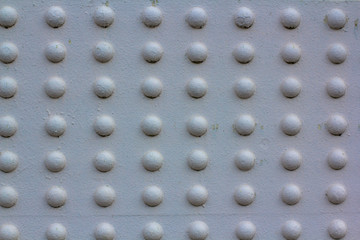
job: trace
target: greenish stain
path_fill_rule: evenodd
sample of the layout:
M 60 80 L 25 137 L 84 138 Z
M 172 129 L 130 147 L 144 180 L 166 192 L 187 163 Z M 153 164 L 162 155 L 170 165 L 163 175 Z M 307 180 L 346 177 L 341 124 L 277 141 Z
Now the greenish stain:
M 70 40 L 69 38 L 68 43 L 71 44 L 71 39 Z
M 211 130 L 217 131 L 219 128 L 219 124 L 213 124 L 211 128 L 213 129 Z
M 359 19 L 357 18 L 354 22 L 354 26 L 357 28 L 358 27 Z
M 323 20 L 325 24 L 326 22 L 326 25 L 328 21 L 327 16 L 326 14 Z
M 321 124 L 318 124 L 317 128 L 320 130 L 321 130 Z
M 155 5 L 159 4 L 159 0 L 149 0 L 152 2 L 152 6 L 157 6 Z
M 264 127 L 263 124 L 262 126 L 261 124 L 260 129 L 262 129 L 263 131 Z
M 107 1 L 103 4 L 108 7 L 109 5 L 109 1 Z

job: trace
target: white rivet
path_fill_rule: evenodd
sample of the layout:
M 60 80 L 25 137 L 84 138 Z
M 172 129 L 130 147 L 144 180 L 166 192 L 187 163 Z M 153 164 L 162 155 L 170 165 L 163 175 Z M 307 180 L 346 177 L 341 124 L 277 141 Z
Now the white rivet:
M 208 123 L 206 119 L 204 117 L 196 115 L 196 116 L 191 117 L 187 122 L 187 129 L 190 134 L 196 137 L 200 137 L 206 133 L 208 128 Z
M 254 237 L 256 233 L 256 227 L 252 222 L 248 221 L 243 221 L 239 223 L 236 229 L 236 235 L 239 240 L 252 240 Z
M 149 136 L 155 136 L 159 134 L 160 134 L 162 127 L 162 123 L 161 119 L 154 115 L 149 115 L 145 117 L 141 124 L 141 128 L 144 133 L 145 134 Z
M 163 49 L 159 43 L 155 42 L 150 42 L 146 43 L 142 50 L 142 55 L 145 61 L 149 62 L 150 63 L 155 63 L 159 61 L 162 57 L 164 52 Z
M 48 228 L 46 232 L 46 236 L 48 240 L 65 240 L 67 235 L 67 231 L 65 227 L 62 224 L 58 223 L 52 223 Z
M 189 60 L 194 63 L 201 63 L 205 61 L 208 55 L 208 50 L 206 46 L 203 43 L 197 42 L 194 43 L 193 42 L 187 50 L 186 54 Z
M 15 44 L 14 44 L 10 42 L 2 42 L 0 46 L 0 61 L 1 61 L 6 64 L 12 63 L 17 58 L 18 54 L 18 49 Z
M 286 79 L 282 82 L 280 87 L 281 91 L 285 97 L 289 98 L 293 98 L 297 96 L 298 96 L 301 91 L 302 87 L 300 82 L 295 78 L 294 78 L 291 77 Z
M 245 43 L 241 43 L 234 49 L 233 54 L 234 58 L 240 63 L 244 64 L 248 63 L 253 60 L 255 51 L 253 47 L 248 43 L 244 42 Z
M 194 206 L 201 206 L 205 204 L 208 198 L 208 192 L 206 188 L 200 185 L 195 185 L 189 189 L 187 193 L 187 198 L 188 202 Z
M 94 84 L 94 93 L 100 98 L 106 98 L 110 97 L 113 93 L 115 89 L 115 85 L 113 81 L 110 78 L 106 77 L 99 77 Z
M 20 235 L 19 231 L 17 227 L 11 224 L 4 224 L 0 226 L 0 239 L 7 240 L 18 240 Z
M 10 98 L 14 96 L 16 94 L 17 90 L 17 84 L 15 80 L 13 78 L 9 77 L 4 77 L 0 79 L 0 97 L 5 98 Z
M 45 128 L 48 134 L 54 137 L 58 137 L 64 134 L 65 131 L 67 126 L 66 122 L 64 118 L 58 115 L 53 115 L 49 117 L 45 125 Z
M 66 47 L 61 43 L 56 41 L 49 44 L 48 44 L 45 50 L 45 55 L 47 59 L 51 62 L 56 63 L 63 61 L 66 55 Z
M 95 11 L 94 16 L 94 22 L 100 27 L 106 28 L 110 26 L 114 21 L 115 14 L 113 10 L 109 7 L 103 5 L 103 6 L 98 7 Z
M 151 222 L 146 224 L 142 232 L 143 236 L 145 240 L 158 240 L 162 239 L 164 232 L 162 227 L 159 223 L 155 222 Z
M 301 224 L 294 220 L 289 220 L 284 223 L 281 229 L 282 236 L 286 239 L 289 240 L 296 240 L 300 237 L 302 230 Z
M 297 185 L 293 184 L 288 184 L 284 186 L 281 192 L 281 198 L 283 202 L 289 205 L 293 205 L 297 204 L 300 200 L 302 196 L 302 194 L 301 190 Z
M 327 21 L 329 27 L 335 30 L 337 30 L 343 28 L 348 20 L 346 15 L 343 11 L 343 10 L 335 8 L 336 9 L 332 9 L 328 12 L 326 17 Z
M 281 120 L 280 125 L 281 128 L 284 133 L 289 136 L 293 136 L 297 135 L 300 131 L 302 127 L 302 123 L 298 116 L 294 114 L 288 114 Z
M 209 234 L 209 228 L 207 224 L 205 222 L 201 221 L 195 221 L 191 223 L 190 222 L 189 228 L 188 226 L 187 233 L 188 235 L 191 240 L 205 240 Z
M 252 151 L 248 150 L 242 150 L 235 154 L 235 163 L 238 168 L 243 171 L 248 171 L 252 169 L 255 163 L 255 159 L 256 159 L 255 155 Z
M 144 168 L 147 170 L 152 172 L 157 171 L 162 167 L 164 159 L 161 153 L 157 151 L 154 150 L 146 152 L 142 158 L 142 163 Z
M 344 168 L 348 160 L 348 158 L 346 154 L 343 150 L 339 149 L 334 149 L 328 154 L 327 159 L 328 164 L 332 169 L 337 170 Z
M 66 202 L 67 198 L 67 194 L 65 190 L 62 187 L 54 186 L 48 190 L 46 194 L 46 198 L 47 202 L 51 207 L 56 208 L 63 206 Z
M 66 158 L 64 154 L 62 152 L 58 151 L 54 151 L 49 153 L 48 153 L 45 160 L 45 165 L 49 171 L 56 172 L 62 171 L 64 168 L 66 164 Z
M 348 54 L 348 52 L 344 45 L 337 43 L 336 44 L 332 44 L 328 49 L 327 54 L 327 56 L 330 61 L 335 64 L 339 64 L 343 63 L 346 59 Z
M 342 203 L 346 200 L 347 196 L 347 192 L 346 187 L 341 184 L 337 184 L 337 183 L 329 186 L 327 190 L 326 195 L 328 199 L 328 201 L 332 203 L 337 205 Z
M 97 170 L 101 172 L 107 172 L 113 169 L 113 168 L 115 164 L 115 158 L 113 154 L 111 152 L 107 151 L 102 151 L 98 153 L 97 153 L 94 160 L 94 165 Z
M 115 202 L 116 194 L 114 190 L 111 186 L 107 185 L 104 185 L 97 188 L 94 195 L 94 199 L 97 205 L 103 207 L 108 207 L 113 204 L 114 200 Z
M 15 153 L 8 151 L 3 151 L 1 152 L 0 153 L 0 170 L 6 173 L 9 173 L 13 171 L 17 168 L 19 160 L 17 155 Z
M 55 99 L 60 97 L 63 96 L 66 90 L 66 84 L 64 80 L 62 78 L 58 77 L 52 77 L 46 82 L 45 87 L 45 91 L 48 96 Z
M 115 239 L 116 232 L 114 227 L 110 224 L 105 222 L 103 223 L 98 224 L 95 230 L 95 234 L 94 232 L 95 238 L 97 240 L 111 240 Z
M 163 192 L 159 187 L 155 186 L 150 186 L 145 188 L 142 194 L 142 198 L 145 204 L 151 207 L 155 207 L 162 203 L 164 197 L 164 193 Z
M 113 58 L 115 51 L 112 45 L 112 44 L 109 43 L 104 41 L 100 41 L 102 42 L 97 43 L 93 50 L 93 55 L 95 59 L 99 62 L 104 63 L 108 62 Z
M 115 123 L 114 119 L 110 116 L 106 115 L 102 115 L 102 116 L 97 117 L 96 121 L 95 119 L 94 129 L 96 133 L 100 136 L 105 137 L 111 135 L 115 129 Z
M 301 57 L 301 50 L 299 46 L 297 44 L 293 43 L 287 43 L 283 48 L 281 52 L 281 55 L 283 59 L 286 63 L 291 64 L 297 63 L 300 59 Z
M 16 132 L 18 128 L 18 125 L 16 121 L 13 117 L 9 116 L 3 116 L 5 117 L 0 117 L 0 135 L 3 137 L 9 137 L 13 136 Z
M 188 156 L 187 158 L 188 166 L 192 169 L 196 171 L 200 171 L 206 168 L 209 160 L 208 157 L 208 156 L 205 151 L 199 150 L 193 150 Z
M 298 27 L 300 23 L 301 19 L 301 15 L 300 14 L 297 10 L 292 8 L 287 8 L 289 9 L 286 9 L 282 12 L 280 20 L 281 20 L 282 25 L 286 28 L 290 29 L 294 29 Z
M 45 18 L 48 25 L 54 28 L 58 28 L 62 26 L 65 22 L 66 18 L 66 15 L 64 11 L 61 7 L 57 6 L 51 6 L 45 15 Z
M 149 77 L 143 82 L 141 88 L 144 95 L 149 98 L 155 98 L 159 96 L 162 92 L 163 86 L 160 80 L 156 78 L 152 77 Z
M 326 126 L 329 133 L 336 136 L 340 136 L 346 131 L 348 124 L 347 120 L 341 115 L 337 114 L 332 114 L 328 119 L 326 123 Z
M 339 98 L 343 96 L 345 94 L 347 86 L 346 85 L 343 79 L 339 78 L 340 77 L 335 77 L 333 78 L 327 82 L 326 88 L 328 95 L 334 98 Z
M 245 114 L 240 116 L 235 120 L 234 126 L 236 130 L 240 135 L 245 136 L 252 134 L 255 129 L 255 124 L 256 124 L 254 119 L 251 115 Z
M 237 96 L 242 99 L 247 99 L 251 97 L 255 92 L 256 88 L 256 86 L 253 80 L 249 78 L 245 77 L 237 81 L 234 86 L 234 90 Z
M 0 9 L 0 25 L 5 28 L 8 28 L 14 26 L 16 23 L 18 18 L 18 14 L 16 10 L 12 7 L 8 6 L 5 6 Z
M 16 203 L 18 199 L 18 194 L 16 190 L 12 187 L 8 186 L 4 186 L 0 188 L 0 206 L 5 208 L 9 208 L 13 207 Z
M 331 238 L 336 239 L 341 239 L 345 237 L 347 233 L 347 227 L 346 223 L 342 220 L 338 219 L 334 219 L 329 225 L 328 228 L 328 232 Z
M 302 156 L 297 150 L 293 149 L 288 149 L 290 150 L 286 150 L 281 156 L 281 163 L 282 165 L 286 170 L 293 171 L 299 168 L 302 162 Z
M 161 24 L 163 16 L 161 10 L 157 7 L 152 6 L 145 8 L 143 12 L 141 17 L 142 21 L 147 27 L 152 28 L 159 26 Z
M 236 25 L 240 28 L 245 28 L 243 29 L 249 28 L 253 25 L 255 17 L 253 13 L 250 9 L 245 7 L 240 7 L 234 16 L 234 21 Z
M 207 21 L 207 14 L 204 9 L 203 9 L 199 7 L 195 7 L 191 9 L 190 10 L 186 16 L 186 22 L 192 27 L 196 29 L 200 29 L 204 27 Z
M 250 186 L 246 184 L 242 184 L 244 185 L 240 185 L 236 190 L 234 194 L 234 198 L 236 202 L 240 205 L 244 206 L 248 206 L 249 205 L 255 200 L 256 194 L 253 188 Z
M 208 87 L 207 83 L 204 79 L 196 77 L 192 79 L 187 83 L 186 88 L 188 95 L 194 98 L 200 98 L 204 96 L 207 92 Z

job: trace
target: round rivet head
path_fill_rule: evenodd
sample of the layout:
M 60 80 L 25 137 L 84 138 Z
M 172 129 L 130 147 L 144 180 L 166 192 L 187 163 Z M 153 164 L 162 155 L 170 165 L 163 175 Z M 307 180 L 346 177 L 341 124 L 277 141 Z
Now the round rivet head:
M 1 152 L 0 153 L 0 170 L 6 173 L 9 173 L 15 170 L 18 166 L 19 161 L 18 156 L 14 153 L 10 151 L 3 151 Z
M 145 26 L 152 28 L 159 26 L 161 24 L 163 17 L 162 12 L 159 8 L 154 6 L 150 6 L 150 7 L 145 8 L 143 12 L 142 13 L 141 19 Z
M 340 64 L 344 62 L 346 60 L 348 53 L 347 49 L 342 44 L 336 43 L 337 44 L 333 44 L 328 48 L 327 52 L 327 56 L 330 61 L 331 62 L 335 64 Z
M 190 118 L 187 122 L 187 129 L 188 131 L 192 136 L 199 137 L 203 136 L 207 131 L 208 127 L 208 123 L 206 119 L 204 117 L 200 116 L 197 115 Z
M 347 87 L 344 80 L 338 77 L 334 77 L 327 82 L 326 89 L 329 96 L 335 98 L 339 98 L 345 95 L 346 89 Z
M 297 150 L 293 149 L 288 149 L 290 150 L 286 150 L 281 156 L 281 163 L 282 165 L 286 170 L 293 171 L 299 168 L 302 162 L 302 156 Z
M 301 19 L 301 15 L 300 14 L 296 9 L 292 8 L 288 8 L 284 10 L 283 11 L 281 15 L 280 20 L 283 26 L 288 29 L 294 29 L 298 27 L 300 23 Z
M 64 59 L 66 55 L 66 47 L 61 43 L 56 41 L 49 44 L 48 44 L 45 50 L 45 55 L 48 60 L 53 63 L 58 63 L 64 60 Z
M 96 9 L 93 17 L 95 24 L 99 26 L 100 27 L 106 28 L 110 26 L 114 21 L 115 14 L 113 10 L 109 7 L 102 5 L 104 6 L 100 6 Z
M 142 163 L 144 168 L 149 171 L 152 172 L 157 171 L 162 167 L 164 159 L 161 153 L 157 151 L 153 150 L 146 152 L 142 158 Z
M 289 240 L 296 240 L 300 237 L 302 230 L 301 224 L 294 220 L 289 220 L 284 223 L 281 229 L 282 236 L 286 239 Z
M 9 116 L 3 116 L 5 117 L 0 117 L 0 135 L 3 137 L 9 137 L 13 136 L 16 132 L 18 128 L 18 125 L 16 121 L 13 117 Z
M 10 208 L 14 206 L 17 202 L 18 198 L 18 194 L 16 190 L 12 187 L 8 186 L 4 186 L 0 188 L 0 206 L 6 208 Z
M 203 28 L 206 24 L 207 20 L 207 14 L 204 9 L 203 9 L 199 7 L 195 7 L 191 9 L 190 10 L 186 16 L 186 21 L 192 28 L 199 29 Z
M 300 82 L 295 78 L 286 78 L 281 84 L 280 88 L 283 95 L 288 98 L 293 98 L 299 95 L 301 91 L 302 87 Z
M 186 55 L 191 62 L 196 63 L 201 63 L 205 61 L 208 55 L 208 50 L 206 46 L 203 43 L 197 42 L 194 43 L 193 42 L 187 50 Z
M 155 207 L 162 203 L 164 197 L 164 193 L 163 192 L 159 187 L 155 186 L 150 186 L 145 188 L 142 194 L 142 198 L 144 202 L 147 206 L 154 207 Z
M 114 240 L 115 238 L 116 233 L 115 229 L 111 224 L 107 223 L 99 223 L 96 228 L 94 233 L 95 237 L 96 240 Z
M 111 152 L 107 151 L 102 151 L 98 153 L 97 153 L 94 160 L 94 165 L 97 170 L 101 172 L 107 172 L 113 169 L 113 168 L 115 164 L 115 158 L 113 154 Z
M 6 64 L 8 64 L 14 62 L 18 55 L 18 49 L 15 44 L 14 44 L 10 42 L 4 42 L 0 44 L 0 61 L 1 61 Z
M 293 136 L 297 135 L 300 131 L 302 127 L 302 123 L 298 116 L 294 114 L 288 114 L 281 120 L 280 125 L 282 132 L 289 136 Z
M 0 79 L 0 97 L 5 98 L 5 99 L 13 97 L 16 93 L 17 91 L 17 84 L 15 80 L 13 78 L 9 77 L 4 77 Z
M 340 149 L 334 149 L 328 154 L 327 159 L 328 164 L 331 168 L 335 170 L 339 170 L 345 167 L 348 160 L 347 154 L 342 150 Z
M 46 232 L 46 236 L 48 240 L 65 240 L 67 235 L 67 231 L 65 227 L 62 224 L 58 223 L 52 223 L 48 228 Z
M 112 45 L 112 44 L 109 43 L 104 41 L 100 41 L 102 42 L 97 43 L 93 50 L 93 55 L 96 60 L 101 63 L 105 63 L 110 61 L 113 58 L 115 51 Z
M 241 221 L 236 228 L 235 234 L 239 240 L 252 240 L 254 237 L 256 233 L 256 227 L 252 222 L 248 221 Z
M 209 234 L 209 228 L 207 224 L 202 221 L 195 221 L 189 224 L 187 231 L 188 237 L 192 240 L 205 240 Z
M 59 137 L 64 134 L 67 126 L 66 122 L 64 118 L 58 115 L 53 115 L 49 117 L 45 125 L 45 129 L 47 133 L 51 136 L 55 137 Z
M 146 43 L 142 50 L 142 55 L 145 61 L 146 61 L 149 63 L 154 63 L 159 62 L 163 55 L 163 49 L 159 43 L 155 42 L 149 42 L 147 43 Z
M 148 78 L 142 83 L 141 89 L 144 95 L 149 98 L 155 98 L 159 96 L 162 92 L 163 86 L 160 80 L 156 78 L 152 77 Z
M 186 196 L 187 196 L 187 198 L 188 202 L 194 206 L 201 206 L 205 204 L 208 198 L 208 192 L 206 188 L 200 185 L 195 185 L 189 189 Z
M 328 187 L 326 194 L 327 197 L 329 202 L 336 205 L 339 204 L 343 203 L 346 200 L 347 196 L 347 192 L 346 187 L 341 184 L 336 184 L 338 183 L 334 184 L 333 184 Z
M 302 194 L 301 190 L 297 185 L 293 184 L 288 184 L 284 186 L 281 192 L 281 197 L 282 201 L 288 205 L 293 205 L 297 204 L 300 200 L 302 196 Z
M 188 166 L 192 169 L 196 171 L 200 171 L 206 168 L 209 160 L 208 157 L 208 156 L 205 151 L 199 150 L 195 150 L 191 152 L 190 153 L 187 158 Z
M 100 98 L 107 98 L 111 96 L 114 92 L 115 90 L 115 86 L 114 81 L 107 77 L 101 77 L 96 80 L 96 81 L 93 88 L 95 94 Z
M 287 43 L 283 48 L 281 52 L 281 55 L 284 61 L 289 64 L 294 64 L 298 62 L 300 60 L 301 56 L 301 51 L 300 46 L 294 43 Z
M 255 158 L 255 154 L 251 151 L 249 150 L 240 150 L 235 156 L 235 163 L 238 168 L 243 171 L 247 171 L 251 170 L 254 166 L 256 157 Z
M 331 238 L 336 239 L 341 239 L 345 237 L 347 233 L 347 227 L 346 223 L 342 220 L 338 219 L 335 219 L 329 224 L 328 229 L 328 234 L 329 234 Z
M 204 79 L 200 78 L 197 77 L 192 79 L 187 83 L 186 88 L 188 95 L 194 98 L 200 98 L 204 96 L 207 92 L 208 87 L 207 83 Z
M 57 28 L 61 27 L 65 22 L 66 20 L 66 16 L 65 12 L 61 7 L 57 6 L 53 6 L 49 8 L 45 15 L 45 18 L 47 23 L 50 27 Z
M 256 125 L 254 118 L 250 115 L 245 114 L 240 116 L 237 119 L 234 124 L 235 129 L 238 133 L 239 134 L 243 136 L 247 136 L 251 134 L 252 134 L 255 129 L 255 125 Z
M 0 239 L 9 240 L 18 240 L 20 235 L 19 231 L 17 227 L 11 224 L 4 224 L 0 226 Z
M 253 47 L 248 43 L 241 43 L 234 49 L 233 54 L 234 58 L 240 63 L 244 64 L 248 63 L 252 61 L 254 57 L 254 53 L 255 51 Z
M 45 91 L 48 96 L 55 99 L 62 97 L 65 93 L 66 89 L 66 84 L 64 80 L 62 78 L 58 77 L 51 77 L 45 84 Z
M 8 6 L 5 6 L 0 9 L 0 25 L 5 28 L 9 28 L 15 25 L 17 21 L 18 17 L 18 14 L 16 10 L 12 7 Z
M 145 240 L 159 240 L 163 238 L 164 232 L 162 227 L 159 223 L 155 222 L 151 222 L 146 224 L 142 232 L 143 236 Z
M 65 190 L 62 187 L 54 186 L 48 190 L 46 194 L 46 198 L 48 205 L 54 208 L 58 208 L 62 206 L 66 203 L 67 198 L 67 194 Z
M 154 115 L 150 115 L 146 117 L 145 118 L 141 124 L 141 128 L 144 134 L 145 134 L 148 136 L 156 136 L 159 134 L 160 134 L 162 127 L 162 123 L 161 119 Z
M 66 163 L 66 158 L 64 154 L 62 152 L 58 151 L 55 151 L 48 153 L 45 160 L 45 165 L 48 170 L 52 172 L 58 172 L 62 171 L 65 167 Z
M 239 28 L 243 28 L 245 29 L 249 28 L 253 25 L 255 17 L 254 13 L 248 8 L 244 7 L 242 7 L 238 9 L 234 16 L 234 21 L 237 27 L 238 26 Z
M 114 190 L 111 186 L 108 185 L 104 185 L 97 188 L 94 195 L 94 199 L 97 205 L 101 207 L 108 207 L 112 205 L 115 200 L 116 196 L 116 194 Z
M 326 123 L 326 126 L 329 133 L 336 136 L 340 136 L 346 131 L 348 124 L 347 120 L 341 115 L 337 114 L 332 114 L 328 119 Z
M 115 123 L 114 119 L 110 116 L 106 115 L 102 115 L 102 116 L 97 117 L 94 124 L 94 129 L 97 134 L 102 137 L 106 137 L 111 135 L 114 132 L 115 128 Z
M 247 99 L 251 97 L 255 93 L 256 87 L 256 86 L 253 80 L 249 78 L 245 77 L 237 81 L 234 86 L 234 90 L 237 96 L 242 99 Z
M 327 13 L 326 17 L 327 21 L 329 27 L 335 30 L 337 30 L 342 29 L 345 25 L 348 19 L 346 15 L 343 11 L 343 10 L 335 8 L 336 9 L 332 9 Z
M 236 189 L 234 196 L 235 201 L 240 205 L 243 206 L 247 206 L 249 205 L 255 200 L 256 194 L 253 188 L 250 186 L 246 184 L 243 184 Z

